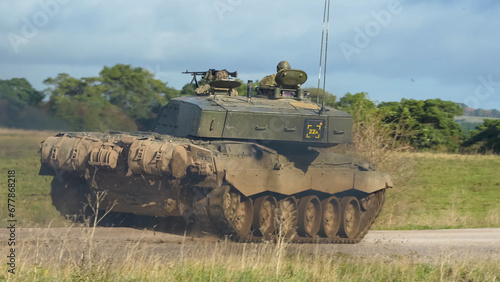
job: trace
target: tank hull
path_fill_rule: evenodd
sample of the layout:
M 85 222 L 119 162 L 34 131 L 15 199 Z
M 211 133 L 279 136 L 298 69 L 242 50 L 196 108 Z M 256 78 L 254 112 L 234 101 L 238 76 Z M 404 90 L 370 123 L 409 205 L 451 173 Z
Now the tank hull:
M 297 242 L 313 241 L 318 242 L 355 243 L 362 239 L 382 207 L 385 189 L 393 186 L 390 177 L 377 171 L 370 165 L 345 156 L 331 153 L 326 149 L 313 148 L 296 150 L 293 156 L 256 143 L 233 141 L 205 141 L 174 137 L 169 135 L 117 133 L 106 134 L 92 133 L 61 133 L 42 142 L 40 150 L 42 166 L 40 174 L 53 175 L 53 203 L 65 216 L 78 217 L 84 206 L 95 206 L 100 210 L 168 218 L 181 217 L 188 223 L 237 240 L 257 240 L 268 239 L 285 234 Z M 287 217 L 291 225 L 285 233 L 283 223 Z

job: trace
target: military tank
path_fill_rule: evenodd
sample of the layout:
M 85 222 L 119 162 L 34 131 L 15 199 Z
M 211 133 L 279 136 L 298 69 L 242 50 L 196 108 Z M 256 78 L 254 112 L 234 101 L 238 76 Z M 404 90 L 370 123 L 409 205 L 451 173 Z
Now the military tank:
M 385 197 L 385 189 L 392 187 L 390 175 L 377 171 L 373 164 L 330 152 L 329 148 L 352 141 L 352 118 L 348 113 L 309 102 L 301 85 L 308 79 L 305 72 L 288 68 L 279 71 L 274 77 L 275 85 L 263 85 L 253 88 L 252 81 L 248 83 L 248 96 L 238 96 L 234 89 L 242 84 L 233 79 L 238 74 L 225 71 L 189 72 L 197 86 L 198 95 L 173 98 L 161 109 L 152 132 L 127 133 L 123 132 L 64 132 L 48 138 L 40 144 L 41 175 L 53 175 L 51 196 L 55 206 L 64 216 L 76 218 L 85 212 L 85 207 L 93 204 L 101 210 L 164 218 L 166 223 L 181 218 L 201 229 L 237 240 L 252 241 L 271 240 L 284 235 L 293 242 L 356 243 L 363 238 L 381 210 Z M 198 85 L 196 75 L 204 75 L 204 85 Z M 106 197 L 98 197 L 98 192 L 106 192 Z

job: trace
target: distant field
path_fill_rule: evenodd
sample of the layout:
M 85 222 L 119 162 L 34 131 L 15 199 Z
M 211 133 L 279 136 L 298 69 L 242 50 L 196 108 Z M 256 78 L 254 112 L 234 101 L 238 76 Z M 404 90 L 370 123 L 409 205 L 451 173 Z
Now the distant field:
M 53 177 L 43 176 L 38 176 L 38 172 L 40 165 L 40 157 L 38 153 L 40 142 L 49 136 L 56 134 L 56 132 L 27 130 L 17 130 L 0 128 L 0 170 L 3 175 L 2 179 L 7 179 L 7 174 L 8 170 L 15 170 L 16 174 L 16 217 L 20 226 L 30 227 L 41 226 L 64 226 L 66 222 L 51 204 L 50 193 L 50 184 Z M 0 199 L 7 199 L 6 181 L 1 181 L 2 189 L 0 195 Z M 0 200 L 0 210 L 6 211 L 7 200 Z M 1 212 L 0 217 L 4 223 L 7 216 L 7 212 Z
M 498 119 L 500 118 L 486 117 L 468 116 L 459 116 L 454 118 L 454 121 L 460 124 L 474 124 L 478 125 L 483 123 L 484 121 L 484 119 Z
M 468 116 L 458 116 L 457 118 L 456 116 L 454 120 L 457 121 L 473 123 L 483 123 L 484 119 L 498 119 L 500 118 L 486 117 Z
M 459 117 L 455 117 L 454 121 L 462 126 L 462 127 L 466 133 L 467 133 L 473 130 L 476 130 L 476 127 L 484 123 L 484 119 L 499 119 L 497 118 L 490 118 L 471 116 L 457 116 Z
M 427 229 L 500 227 L 500 178 L 498 172 L 500 165 L 500 156 L 486 155 L 464 155 L 421 153 L 411 153 L 402 157 L 407 163 L 411 163 L 412 170 L 407 172 L 408 178 L 399 180 L 402 185 L 395 183 L 396 187 L 388 191 L 386 203 L 379 219 L 376 224 L 375 229 Z
M 405 172 L 392 172 L 396 178 L 395 188 L 389 190 L 384 208 L 374 227 L 376 229 L 422 229 L 457 228 L 500 227 L 500 178 L 497 173 L 500 166 L 500 156 L 429 154 L 410 153 L 400 155 L 400 161 L 411 164 Z M 51 204 L 50 193 L 51 176 L 37 176 L 40 162 L 38 151 L 40 142 L 57 132 L 13 130 L 0 128 L 0 171 L 6 176 L 8 170 L 15 169 L 17 178 L 16 215 L 22 227 L 50 226 L 64 226 L 68 225 Z M 6 211 L 6 200 L 0 200 L 0 210 Z M 0 199 L 7 198 L 6 189 L 2 188 Z M 8 214 L 1 212 L 0 218 L 4 223 Z M 2 187 L 6 185 L 4 180 Z

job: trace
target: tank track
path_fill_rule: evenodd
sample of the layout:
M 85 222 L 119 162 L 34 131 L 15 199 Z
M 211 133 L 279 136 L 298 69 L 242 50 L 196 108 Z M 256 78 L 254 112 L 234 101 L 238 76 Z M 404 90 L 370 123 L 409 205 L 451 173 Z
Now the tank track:
M 354 244 L 362 240 L 381 211 L 385 198 L 385 188 L 370 194 L 350 188 L 334 195 L 315 191 L 308 187 L 293 196 L 287 196 L 275 191 L 246 192 L 247 197 L 243 195 L 244 191 L 231 186 L 229 181 L 222 177 L 218 178 L 212 162 L 200 160 L 212 159 L 203 153 L 210 150 L 225 157 L 236 159 L 246 154 L 228 155 L 218 147 L 224 145 L 226 141 L 216 142 L 188 139 L 155 134 L 93 133 L 61 133 L 43 142 L 41 147 L 42 161 L 41 175 L 54 175 L 51 194 L 54 205 L 65 217 L 77 217 L 87 200 L 81 198 L 93 187 L 97 170 L 103 171 L 100 184 L 106 189 L 118 183 L 117 179 L 122 179 L 136 175 L 130 179 L 134 180 L 140 176 L 144 179 L 159 181 L 177 179 L 175 184 L 163 184 L 168 189 L 186 191 L 186 199 L 182 199 L 176 194 L 169 195 L 183 207 L 195 208 L 189 212 L 183 208 L 168 216 L 185 216 L 190 222 L 197 221 L 199 229 L 212 233 L 218 233 L 235 241 L 256 242 L 279 240 L 285 237 L 287 241 L 298 243 L 321 243 Z M 172 165 L 161 165 L 172 161 L 170 158 L 163 159 L 167 154 L 164 144 L 186 148 L 186 146 L 197 145 L 190 149 L 194 159 L 193 164 L 183 160 L 183 149 L 178 151 L 179 162 Z M 279 222 L 287 216 L 281 212 L 283 203 L 287 203 L 291 210 L 288 224 L 293 228 L 283 228 Z M 69 178 L 60 183 L 56 181 L 57 169 L 67 173 Z M 121 191 L 124 196 L 135 188 L 134 182 L 127 182 Z M 122 212 L 137 213 L 136 205 L 130 204 L 134 210 L 123 208 Z M 114 180 L 108 182 L 104 181 L 106 175 L 114 175 Z M 158 216 L 158 210 L 149 210 L 147 215 Z M 140 162 L 146 153 L 151 162 Z M 51 167 L 56 171 L 45 174 L 44 169 Z M 174 148 L 170 146 L 172 159 L 177 160 L 174 156 Z M 192 177 L 185 177 L 188 166 Z M 241 146 L 233 149 L 244 151 L 247 147 Z M 190 198 L 191 193 L 198 195 L 195 200 Z M 133 158 L 135 152 L 142 157 Z M 272 165 L 263 168 L 273 169 Z M 152 148 L 148 151 L 141 147 Z M 274 159 L 268 158 L 272 164 Z M 203 178 L 204 184 L 199 183 Z M 73 185 L 75 189 L 68 189 Z
M 207 208 L 208 218 L 217 229 L 220 234 L 232 240 L 242 242 L 261 242 L 265 240 L 278 240 L 278 230 L 270 236 L 260 236 L 254 235 L 256 230 L 248 232 L 248 222 L 244 224 L 245 218 L 251 217 L 244 213 L 253 211 L 248 207 L 248 203 L 252 204 L 254 201 L 239 194 L 235 191 L 231 190 L 228 185 L 224 185 L 212 191 L 208 196 L 208 204 Z M 344 238 L 340 236 L 341 230 L 334 236 L 327 237 L 316 234 L 311 237 L 298 235 L 301 232 L 294 232 L 289 241 L 295 243 L 318 243 L 325 244 L 329 243 L 340 244 L 355 244 L 360 242 L 368 232 L 371 226 L 380 213 L 385 200 L 385 188 L 373 193 L 362 199 L 364 208 L 359 217 L 359 228 L 355 235 L 351 238 Z M 346 195 L 346 197 L 340 198 L 340 202 L 343 198 L 353 198 Z M 238 208 L 238 200 L 242 206 Z M 242 227 L 244 231 L 240 232 Z

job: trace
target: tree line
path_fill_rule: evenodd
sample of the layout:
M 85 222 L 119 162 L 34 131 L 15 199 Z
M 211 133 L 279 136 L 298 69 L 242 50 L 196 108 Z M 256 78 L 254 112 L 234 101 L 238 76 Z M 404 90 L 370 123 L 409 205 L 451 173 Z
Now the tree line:
M 25 78 L 15 78 L 8 80 L 0 80 L 0 126 L 30 129 L 49 129 L 83 131 L 107 131 L 111 130 L 126 131 L 151 130 L 160 109 L 171 98 L 186 95 L 194 95 L 194 85 L 188 83 L 180 90 L 169 87 L 167 83 L 155 78 L 152 73 L 142 68 L 121 64 L 110 67 L 104 67 L 97 77 L 75 78 L 65 73 L 43 80 L 47 88 L 43 91 L 35 90 Z M 438 99 L 419 100 L 403 99 L 399 102 L 383 102 L 376 104 L 364 92 L 352 94 L 348 93 L 339 99 L 334 95 L 328 92 L 323 95 L 322 90 L 315 88 L 307 88 L 312 101 L 316 101 L 317 96 L 325 97 L 325 104 L 352 114 L 358 130 L 363 130 L 363 126 L 375 122 L 380 128 L 390 132 L 391 138 L 390 142 L 392 147 L 408 145 L 417 150 L 457 152 L 461 151 L 492 152 L 500 153 L 500 120 L 486 120 L 475 129 L 467 133 L 453 118 L 464 114 L 464 108 L 459 104 Z M 241 95 L 246 95 L 246 85 L 243 81 L 238 90 Z

